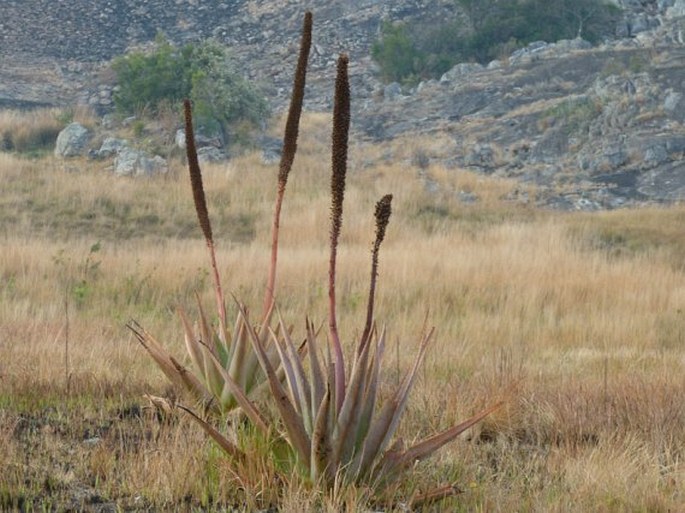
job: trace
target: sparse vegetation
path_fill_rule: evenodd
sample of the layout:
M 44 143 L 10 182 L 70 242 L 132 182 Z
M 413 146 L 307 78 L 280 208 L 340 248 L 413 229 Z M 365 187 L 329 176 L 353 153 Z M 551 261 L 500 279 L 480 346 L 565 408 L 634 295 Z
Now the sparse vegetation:
M 613 24 L 620 9 L 610 1 L 584 0 L 507 0 L 503 1 L 487 0 L 455 0 L 462 17 L 440 23 L 386 24 L 382 25 L 380 38 L 372 47 L 372 56 L 380 66 L 382 78 L 387 81 L 412 82 L 431 77 L 438 77 L 457 63 L 476 61 L 484 64 L 494 59 L 505 57 L 513 51 L 535 41 L 543 40 L 549 42 L 580 37 L 595 43 L 613 34 Z

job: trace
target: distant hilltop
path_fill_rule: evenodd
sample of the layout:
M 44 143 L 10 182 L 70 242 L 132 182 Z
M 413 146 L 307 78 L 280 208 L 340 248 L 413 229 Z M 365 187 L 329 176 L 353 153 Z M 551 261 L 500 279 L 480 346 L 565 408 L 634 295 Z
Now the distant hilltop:
M 84 88 L 97 95 L 97 85 L 88 79 L 103 63 L 133 47 L 149 44 L 160 31 L 177 44 L 214 37 L 230 46 L 249 78 L 260 81 L 277 97 L 289 83 L 287 72 L 293 64 L 301 17 L 305 9 L 313 10 L 315 17 L 315 44 L 311 63 L 313 83 L 326 71 L 339 52 L 348 51 L 364 80 L 357 80 L 356 94 L 368 98 L 378 84 L 371 82 L 372 63 L 369 56 L 370 46 L 378 36 L 383 20 L 398 21 L 415 19 L 442 20 L 459 15 L 455 0 L 230 0 L 73 0 L 65 1 L 35 0 L 3 0 L 0 21 L 0 54 L 3 64 L 0 74 L 0 104 L 66 104 L 86 101 Z M 658 17 L 669 8 L 684 0 L 620 0 L 626 14 L 623 27 L 617 27 L 618 35 L 631 36 L 659 24 Z
M 89 104 L 101 112 L 111 108 L 112 77 L 106 61 L 128 49 L 149 44 L 160 31 L 177 44 L 213 37 L 229 46 L 242 72 L 261 87 L 277 110 L 285 105 L 289 97 L 303 10 L 313 10 L 315 23 L 305 104 L 307 110 L 330 110 L 336 56 L 341 52 L 350 53 L 355 137 L 372 142 L 407 137 L 415 148 L 412 159 L 385 154 L 383 158 L 405 158 L 406 164 L 420 168 L 435 163 L 533 183 L 542 191 L 535 202 L 556 208 L 589 210 L 685 200 L 685 0 L 618 0 L 623 13 L 613 29 L 615 36 L 593 46 L 584 40 L 538 41 L 487 64 L 459 63 L 441 77 L 411 85 L 381 83 L 369 53 L 384 21 L 453 19 L 460 15 L 455 0 L 232 0 L 71 0 L 65 3 L 46 0 L 4 0 L 0 22 L 0 108 L 13 106 Z

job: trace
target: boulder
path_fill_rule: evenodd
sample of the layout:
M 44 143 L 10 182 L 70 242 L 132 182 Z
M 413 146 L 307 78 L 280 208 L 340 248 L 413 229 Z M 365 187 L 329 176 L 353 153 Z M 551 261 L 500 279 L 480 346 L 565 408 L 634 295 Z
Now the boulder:
M 114 171 L 117 175 L 124 176 L 151 176 L 157 174 L 168 172 L 168 165 L 165 159 L 159 156 L 151 156 L 145 152 L 128 147 L 123 147 L 118 153 L 114 162 Z
M 217 148 L 210 146 L 206 147 L 201 147 L 197 152 L 199 162 L 219 162 L 227 159 L 227 155 L 222 151 Z
M 685 16 L 685 0 L 676 0 L 672 6 L 668 9 L 667 14 L 672 17 Z
M 262 163 L 267 164 L 279 163 L 281 157 L 283 146 L 282 140 L 278 138 L 267 136 L 262 136 L 257 142 L 261 150 Z
M 401 97 L 402 93 L 402 89 L 400 84 L 396 82 L 393 82 L 384 87 L 383 92 L 383 96 L 385 100 L 390 101 L 396 100 L 397 98 Z
M 118 154 L 123 148 L 128 147 L 129 143 L 126 139 L 120 139 L 112 137 L 107 137 L 103 142 L 99 150 L 95 151 L 95 157 L 100 159 L 114 156 Z
M 225 142 L 220 134 L 207 135 L 200 131 L 195 133 L 195 142 L 197 148 L 208 147 L 212 147 L 220 149 L 225 146 Z M 175 137 L 175 143 L 180 149 L 185 149 L 186 145 L 186 140 L 185 129 L 182 128 L 177 130 Z
M 495 163 L 495 154 L 493 148 L 487 144 L 474 144 L 469 152 L 465 157 L 464 162 L 465 165 L 471 167 L 479 167 L 487 170 L 493 167 Z
M 91 135 L 88 129 L 79 123 L 73 122 L 66 126 L 58 135 L 54 152 L 55 156 L 66 157 L 75 157 L 85 154 L 87 144 L 90 139 Z
M 185 149 L 186 147 L 186 139 L 185 130 L 183 129 L 179 129 L 176 131 L 175 138 L 175 143 L 177 147 L 181 149 Z
M 459 63 L 443 74 L 440 79 L 440 83 L 446 83 L 454 81 L 454 80 L 472 73 L 485 70 L 483 66 L 477 63 Z

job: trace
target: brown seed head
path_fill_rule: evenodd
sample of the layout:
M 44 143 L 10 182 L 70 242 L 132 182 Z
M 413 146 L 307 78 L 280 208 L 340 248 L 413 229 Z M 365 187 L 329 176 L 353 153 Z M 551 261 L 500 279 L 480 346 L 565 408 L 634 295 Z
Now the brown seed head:
M 391 209 L 391 204 L 393 197 L 391 193 L 382 197 L 377 203 L 375 209 L 376 233 L 376 240 L 373 247 L 378 248 L 384 239 L 386 229 L 389 222 L 392 210 Z
M 348 72 L 348 58 L 347 54 L 341 54 L 338 59 L 333 118 L 332 145 L 332 179 L 331 183 L 332 203 L 331 213 L 332 227 L 331 231 L 332 243 L 336 247 L 342 223 L 343 204 L 347 164 L 348 140 L 350 121 L 350 94 Z
M 191 184 L 196 211 L 200 226 L 207 242 L 213 245 L 213 238 L 203 185 L 201 171 L 198 160 L 193 127 L 191 101 L 185 98 L 184 103 L 186 147 Z
M 291 168 L 293 163 L 297 148 L 297 141 L 305 88 L 307 66 L 312 40 L 312 28 L 313 20 L 312 13 L 307 11 L 304 18 L 300 51 L 294 81 L 293 91 L 288 116 L 286 123 L 284 138 L 284 145 L 280 164 L 278 177 L 279 185 L 284 188 Z

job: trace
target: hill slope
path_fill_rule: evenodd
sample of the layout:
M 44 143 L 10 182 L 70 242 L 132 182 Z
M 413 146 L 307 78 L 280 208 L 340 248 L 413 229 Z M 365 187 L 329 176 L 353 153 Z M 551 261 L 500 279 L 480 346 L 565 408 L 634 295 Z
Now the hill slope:
M 262 86 L 277 109 L 287 101 L 302 12 L 306 8 L 314 10 L 316 22 L 306 105 L 309 110 L 329 110 L 334 59 L 342 50 L 351 54 L 356 136 L 374 141 L 425 135 L 442 143 L 415 147 L 421 162 L 462 166 L 531 182 L 543 188 L 541 203 L 561 208 L 611 208 L 640 202 L 669 201 L 685 199 L 685 44 L 685 2 L 681 0 L 621 0 L 626 17 L 617 29 L 617 39 L 593 48 L 577 40 L 551 44 L 537 43 L 487 67 L 460 64 L 437 81 L 424 82 L 411 91 L 383 87 L 375 76 L 368 50 L 383 20 L 438 19 L 456 15 L 453 1 L 401 0 L 295 1 L 238 0 L 234 1 L 204 0 L 105 0 L 61 2 L 7 0 L 3 5 L 0 87 L 0 105 L 21 105 L 89 103 L 104 111 L 111 105 L 111 77 L 107 74 L 106 61 L 130 47 L 147 44 L 160 30 L 178 44 L 212 36 L 229 44 L 246 75 Z M 383 158 L 406 158 L 387 154 Z

